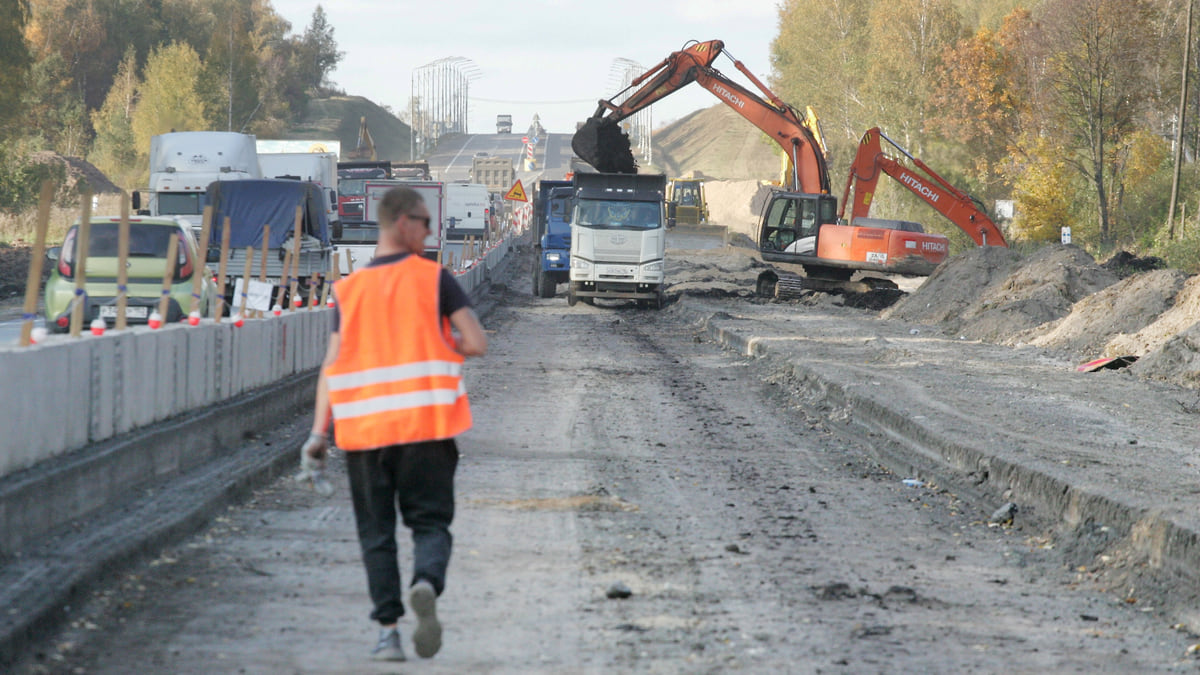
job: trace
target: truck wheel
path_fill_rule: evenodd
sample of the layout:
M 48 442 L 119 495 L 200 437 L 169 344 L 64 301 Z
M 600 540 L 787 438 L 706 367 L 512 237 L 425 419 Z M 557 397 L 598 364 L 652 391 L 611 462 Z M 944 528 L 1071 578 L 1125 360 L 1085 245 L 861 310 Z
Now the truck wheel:
M 552 274 L 542 271 L 539 274 L 538 288 L 539 290 L 539 297 L 544 298 L 551 298 L 555 296 L 557 288 L 557 281 Z
M 666 303 L 665 294 L 664 290 L 660 288 L 657 293 L 655 301 L 655 309 L 659 310 L 663 309 Z
M 575 283 L 572 282 L 569 287 L 567 299 L 569 307 L 574 307 L 577 303 L 579 298 L 576 294 L 576 290 Z

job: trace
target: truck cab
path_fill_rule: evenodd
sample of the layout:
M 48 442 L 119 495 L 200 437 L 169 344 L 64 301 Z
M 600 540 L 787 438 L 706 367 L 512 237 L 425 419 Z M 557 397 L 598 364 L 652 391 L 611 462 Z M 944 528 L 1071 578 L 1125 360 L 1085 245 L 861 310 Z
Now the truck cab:
M 568 181 L 545 181 L 540 188 L 546 194 L 541 196 L 543 213 L 539 225 L 540 236 L 537 240 L 537 259 L 534 272 L 534 293 L 543 298 L 553 297 L 556 293 L 558 283 L 569 282 L 571 234 L 571 220 L 574 203 L 574 192 Z M 552 186 L 545 183 L 568 183 L 560 186 Z
M 596 299 L 635 299 L 640 305 L 661 308 L 664 304 L 666 219 L 665 196 L 665 175 L 578 172 L 573 178 L 575 200 L 571 222 L 569 306 L 574 306 L 580 298 L 590 304 Z

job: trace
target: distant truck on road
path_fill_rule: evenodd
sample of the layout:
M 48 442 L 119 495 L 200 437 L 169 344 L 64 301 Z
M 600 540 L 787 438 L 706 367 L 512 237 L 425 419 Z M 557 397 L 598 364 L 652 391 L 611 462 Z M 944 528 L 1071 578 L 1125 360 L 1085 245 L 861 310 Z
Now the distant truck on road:
M 490 192 L 504 194 L 508 192 L 514 184 L 516 179 L 516 171 L 510 158 L 494 156 L 482 157 L 477 156 L 472 159 L 472 165 L 469 176 L 470 182 L 485 185 Z
M 497 134 L 507 134 L 512 132 L 512 115 L 508 114 L 499 114 L 497 117 Z
M 132 194 L 133 207 L 139 215 L 177 217 L 185 219 L 198 235 L 201 228 L 201 219 L 206 201 L 206 193 L 210 183 L 263 178 L 257 153 L 255 136 L 231 132 L 203 131 L 185 131 L 156 135 L 151 138 L 149 187 L 144 195 L 139 191 Z

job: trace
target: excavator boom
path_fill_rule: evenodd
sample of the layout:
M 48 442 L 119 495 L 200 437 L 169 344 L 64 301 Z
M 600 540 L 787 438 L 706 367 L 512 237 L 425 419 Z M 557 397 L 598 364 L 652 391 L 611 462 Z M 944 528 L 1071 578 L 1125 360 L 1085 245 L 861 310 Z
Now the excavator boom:
M 620 131 L 619 122 L 695 81 L 767 134 L 781 146 L 789 160 L 789 171 L 793 189 L 811 193 L 829 193 L 830 186 L 823 144 L 813 115 L 802 116 L 775 95 L 739 61 L 734 60 L 735 66 L 761 90 L 762 96 L 730 80 L 711 65 L 723 53 L 724 43 L 719 40 L 692 42 L 648 70 L 632 82 L 633 92 L 620 104 L 601 99 L 596 111 L 575 134 L 571 144 L 575 154 L 601 171 L 618 172 L 637 172 L 627 136 Z
M 850 170 L 838 218 L 843 218 L 847 205 L 851 205 L 851 221 L 869 216 L 870 208 L 880 174 L 885 173 L 915 194 L 969 235 L 980 246 L 1008 246 L 1000 230 L 970 196 L 952 185 L 920 160 L 912 155 L 881 132 L 879 128 L 872 128 L 864 134 Z M 881 140 L 886 140 L 917 168 L 910 167 L 896 158 L 887 155 L 882 149 Z

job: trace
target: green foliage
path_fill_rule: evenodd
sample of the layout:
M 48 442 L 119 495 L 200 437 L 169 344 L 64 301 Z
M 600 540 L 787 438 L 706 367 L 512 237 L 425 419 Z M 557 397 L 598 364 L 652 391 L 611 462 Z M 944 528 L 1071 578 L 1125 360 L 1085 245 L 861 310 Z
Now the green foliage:
M 90 116 L 97 136 L 88 159 L 113 182 L 128 188 L 133 187 L 132 182 L 141 174 L 132 123 L 133 114 L 139 82 L 136 71 L 136 51 L 131 45 L 120 65 L 112 87 L 102 107 Z
M 185 44 L 173 43 L 151 53 L 144 70 L 144 78 L 138 89 L 138 101 L 131 120 L 136 149 L 141 157 L 148 157 L 151 136 L 174 131 L 210 129 L 205 118 L 205 109 L 197 88 L 202 67 L 199 57 L 191 47 Z
M 10 0 L 0 3 L 0 63 L 5 64 L 0 70 L 0 142 L 12 135 L 15 130 L 13 125 L 19 118 L 22 111 L 21 106 L 23 99 L 21 95 L 32 59 L 24 34 L 24 30 L 28 15 L 28 0 Z
M 37 147 L 25 141 L 0 142 L 0 211 L 15 213 L 35 207 L 39 198 L 41 182 L 48 179 L 60 185 L 66 181 L 65 165 L 57 163 L 36 163 L 27 159 Z

